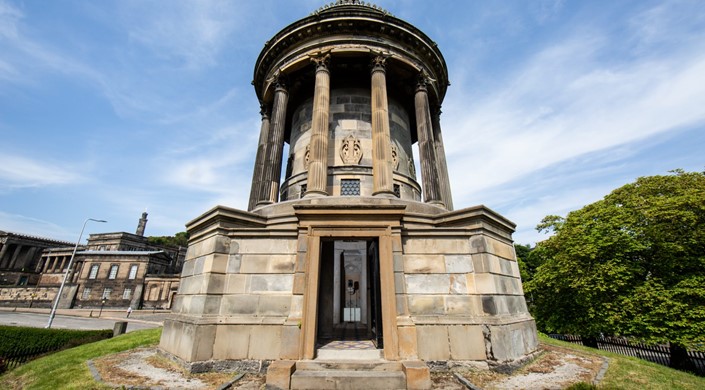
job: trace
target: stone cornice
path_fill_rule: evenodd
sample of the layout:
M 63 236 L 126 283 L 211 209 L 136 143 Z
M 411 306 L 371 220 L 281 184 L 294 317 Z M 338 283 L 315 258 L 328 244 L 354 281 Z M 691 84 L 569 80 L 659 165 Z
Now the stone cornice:
M 266 43 L 256 62 L 253 82 L 258 98 L 264 100 L 268 86 L 267 80 L 287 65 L 310 52 L 330 47 L 336 48 L 333 54 L 345 50 L 346 45 L 353 51 L 361 51 L 365 48 L 388 51 L 422 70 L 426 70 L 433 79 L 437 80 L 433 87 L 438 102 L 442 101 L 448 85 L 448 79 L 446 63 L 436 44 L 425 34 L 414 26 L 383 11 L 366 5 L 345 3 L 331 6 L 293 23 L 283 29 Z

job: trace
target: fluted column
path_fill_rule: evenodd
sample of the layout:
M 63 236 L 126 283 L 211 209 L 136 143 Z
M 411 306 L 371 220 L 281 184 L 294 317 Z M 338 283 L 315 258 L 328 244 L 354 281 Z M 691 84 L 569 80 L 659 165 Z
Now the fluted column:
M 278 79 L 275 91 L 272 111 L 272 115 L 266 148 L 263 173 L 263 179 L 258 196 L 257 206 L 274 203 L 278 201 L 278 196 L 281 173 L 282 158 L 285 128 L 286 112 L 288 100 L 288 93 L 282 79 Z
M 432 116 L 433 126 L 434 144 L 436 155 L 441 196 L 443 202 L 447 210 L 452 211 L 453 209 L 453 204 L 446 158 L 440 123 L 441 107 L 438 105 Z
M 391 155 L 391 143 L 386 82 L 385 56 L 379 55 L 374 58 L 371 77 L 371 99 L 372 121 L 372 148 L 373 170 L 373 196 L 395 197 L 393 189 L 393 171 Z
M 260 134 L 256 156 L 249 202 L 248 207 L 248 211 L 252 210 L 256 207 L 257 203 L 260 198 L 260 191 L 262 187 L 265 165 L 266 147 L 269 136 L 270 118 L 270 114 L 268 106 L 262 102 L 260 112 L 262 119 Z
M 435 156 L 435 149 L 433 143 L 432 125 L 430 111 L 427 88 L 428 77 L 422 74 L 418 80 L 415 96 L 415 108 L 419 153 L 424 196 L 424 201 L 427 203 L 437 204 L 445 207 L 441 199 L 439 180 L 437 172 L 438 168 Z
M 304 197 L 327 196 L 327 165 L 329 130 L 330 88 L 330 76 L 328 65 L 330 57 L 329 53 L 321 56 L 311 58 L 311 61 L 315 63 L 316 67 L 314 95 L 312 117 L 312 130 L 310 144 L 310 157 L 308 171 L 307 186 L 307 190 Z

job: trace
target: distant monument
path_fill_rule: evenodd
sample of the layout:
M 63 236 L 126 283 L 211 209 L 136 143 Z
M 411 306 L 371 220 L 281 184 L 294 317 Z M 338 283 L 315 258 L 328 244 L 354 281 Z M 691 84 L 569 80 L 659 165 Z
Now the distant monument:
M 446 63 L 436 44 L 420 30 L 376 6 L 357 1 L 341 0 L 289 25 L 268 41 L 256 62 L 253 85 L 261 104 L 262 122 L 247 212 L 218 205 L 187 224 L 190 241 L 172 317 L 165 322 L 160 347 L 196 369 L 254 360 L 269 361 L 268 385 L 277 388 L 315 388 L 315 371 L 325 369 L 306 360 L 369 359 L 390 364 L 389 371 L 397 371 L 399 383 L 378 386 L 421 388 L 431 386 L 425 361 L 461 360 L 493 365 L 515 361 L 535 351 L 537 344 L 535 324 L 527 310 L 511 236 L 516 225 L 482 205 L 454 211 L 439 118 L 441 104 L 449 84 Z M 417 142 L 422 186 L 418 183 L 412 148 Z M 352 340 L 369 355 L 342 351 Z M 289 144 L 285 178 L 281 180 L 284 142 Z

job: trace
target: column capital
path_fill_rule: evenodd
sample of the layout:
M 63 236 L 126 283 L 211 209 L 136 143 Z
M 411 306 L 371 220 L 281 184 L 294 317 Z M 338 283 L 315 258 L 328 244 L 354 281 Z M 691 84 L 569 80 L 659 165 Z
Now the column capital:
M 271 111 L 269 105 L 266 104 L 261 102 L 260 105 L 260 113 L 263 121 L 264 120 L 269 119 L 269 118 Z
M 310 61 L 315 64 L 316 72 L 320 71 L 324 71 L 329 72 L 330 57 L 330 50 L 325 52 L 320 52 L 313 55 L 309 55 Z
M 391 54 L 380 52 L 371 51 L 372 56 L 371 63 L 371 72 L 373 73 L 377 71 L 386 72 L 386 62 L 387 58 L 391 57 Z
M 436 81 L 428 75 L 428 73 L 424 70 L 418 74 L 417 79 L 417 83 L 416 90 L 417 92 L 422 91 L 427 91 L 427 86 L 432 83 Z

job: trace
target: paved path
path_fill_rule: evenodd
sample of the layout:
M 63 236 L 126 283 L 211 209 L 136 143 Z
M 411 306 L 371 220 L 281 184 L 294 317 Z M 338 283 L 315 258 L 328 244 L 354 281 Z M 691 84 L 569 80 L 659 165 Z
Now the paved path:
M 113 329 L 114 325 L 116 321 L 125 321 L 125 318 L 113 317 L 92 318 L 56 315 L 51 328 L 88 330 L 103 329 Z M 35 313 L 4 311 L 0 311 L 0 325 L 5 325 L 35 327 L 45 327 L 48 321 L 48 314 L 40 313 Z M 144 329 L 160 327 L 162 323 L 151 321 L 145 321 L 131 318 L 126 320 L 128 321 L 127 332 Z

